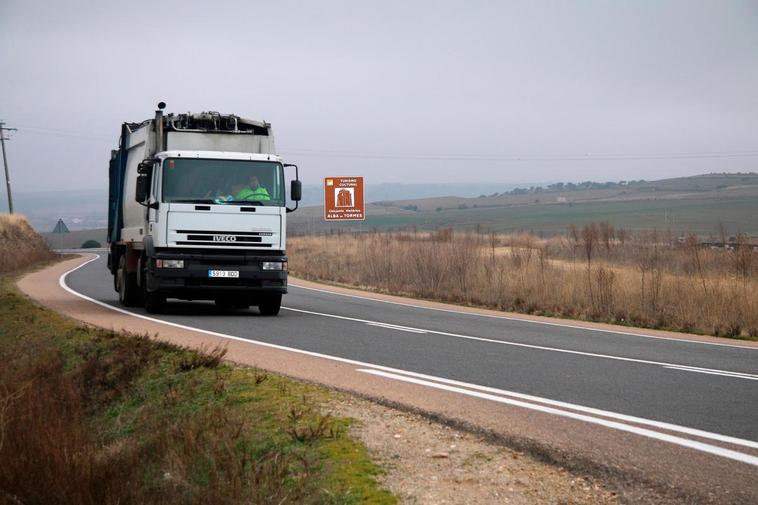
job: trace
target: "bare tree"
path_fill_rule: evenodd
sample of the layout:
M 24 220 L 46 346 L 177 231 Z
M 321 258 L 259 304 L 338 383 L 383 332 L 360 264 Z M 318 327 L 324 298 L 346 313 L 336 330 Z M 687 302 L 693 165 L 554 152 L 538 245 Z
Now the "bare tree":
M 591 302 L 594 303 L 594 295 L 592 285 L 591 273 L 593 253 L 594 253 L 598 239 L 598 226 L 593 222 L 584 226 L 582 230 L 582 241 L 586 262 L 587 260 L 587 281 Z
M 694 233 L 690 233 L 687 237 L 686 242 L 686 247 L 689 254 L 692 265 L 700 278 L 704 293 L 707 297 L 708 292 L 706 281 L 701 255 L 700 245 L 697 237 Z
M 573 258 L 575 261 L 576 257 L 576 251 L 580 242 L 579 231 L 573 223 L 569 227 L 568 232 L 568 236 L 572 252 Z
M 731 255 L 732 263 L 736 277 L 742 280 L 743 288 L 747 288 L 747 283 L 752 275 L 753 264 L 756 254 L 755 254 L 747 236 L 743 233 L 739 233 L 736 238 L 734 250 Z
M 611 249 L 612 244 L 615 239 L 616 233 L 614 228 L 609 222 L 606 221 L 598 223 L 598 228 L 600 240 L 604 247 L 607 255 L 610 255 Z
M 619 228 L 616 233 L 616 236 L 622 248 L 623 248 L 625 244 L 629 237 L 629 232 L 623 228 Z

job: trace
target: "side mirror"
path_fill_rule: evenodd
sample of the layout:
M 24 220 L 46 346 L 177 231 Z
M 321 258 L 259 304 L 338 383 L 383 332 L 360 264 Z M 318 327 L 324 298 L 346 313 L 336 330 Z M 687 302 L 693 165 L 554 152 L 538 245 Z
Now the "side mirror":
M 290 196 L 293 201 L 300 201 L 302 198 L 302 186 L 301 181 L 297 180 L 292 180 L 291 185 Z
M 295 208 L 286 208 L 287 213 L 293 212 L 298 209 L 299 202 L 302 197 L 302 185 L 299 179 L 298 169 L 297 165 L 291 164 L 284 164 L 283 166 L 284 168 L 291 167 L 295 167 L 295 180 L 291 180 L 290 197 L 295 203 Z
M 143 204 L 147 199 L 149 194 L 150 184 L 150 180 L 148 175 L 142 174 L 137 177 L 135 196 L 135 200 L 139 203 Z
M 138 164 L 138 174 L 147 174 L 151 172 L 153 167 L 154 162 L 153 160 L 148 158 L 144 160 Z

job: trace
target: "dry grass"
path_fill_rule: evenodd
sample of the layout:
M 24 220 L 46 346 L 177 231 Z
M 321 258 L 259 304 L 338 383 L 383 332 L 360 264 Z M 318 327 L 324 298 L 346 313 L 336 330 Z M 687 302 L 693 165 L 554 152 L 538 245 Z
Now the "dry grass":
M 12 215 L 3 213 L 0 217 L 0 273 L 16 271 L 38 262 L 50 260 L 55 256 L 43 238 L 33 230 L 24 217 L 16 214 Z
M 655 233 L 632 233 L 616 230 L 606 223 L 593 223 L 579 230 L 573 229 L 564 236 L 542 239 L 529 234 L 509 235 L 458 233 L 448 229 L 432 233 L 397 232 L 291 238 L 289 249 L 290 268 L 294 274 L 313 280 L 323 280 L 418 297 L 534 314 L 565 317 L 739 338 L 757 338 L 758 334 L 758 255 L 741 235 L 734 250 L 703 248 L 693 235 L 682 241 Z

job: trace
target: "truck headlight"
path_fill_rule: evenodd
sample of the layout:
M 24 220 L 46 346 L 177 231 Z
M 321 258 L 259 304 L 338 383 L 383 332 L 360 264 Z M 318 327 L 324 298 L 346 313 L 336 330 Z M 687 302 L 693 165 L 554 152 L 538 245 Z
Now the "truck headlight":
M 273 262 L 268 261 L 264 261 L 262 264 L 262 270 L 267 271 L 287 271 L 288 265 L 286 261 L 282 262 L 277 261 Z
M 184 268 L 184 260 L 168 259 L 156 259 L 156 268 L 172 268 L 176 269 L 180 268 Z

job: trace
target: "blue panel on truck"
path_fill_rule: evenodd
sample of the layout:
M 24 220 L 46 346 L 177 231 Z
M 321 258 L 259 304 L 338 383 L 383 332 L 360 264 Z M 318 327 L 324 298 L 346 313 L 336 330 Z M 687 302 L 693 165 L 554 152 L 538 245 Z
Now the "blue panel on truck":
M 123 215 L 122 211 L 123 193 L 122 189 L 123 187 L 126 168 L 127 154 L 123 144 L 126 137 L 126 124 L 122 124 L 119 148 L 115 157 L 110 160 L 109 171 L 109 196 L 108 219 L 108 239 L 110 243 L 117 242 L 120 238 L 120 233 L 123 226 Z

